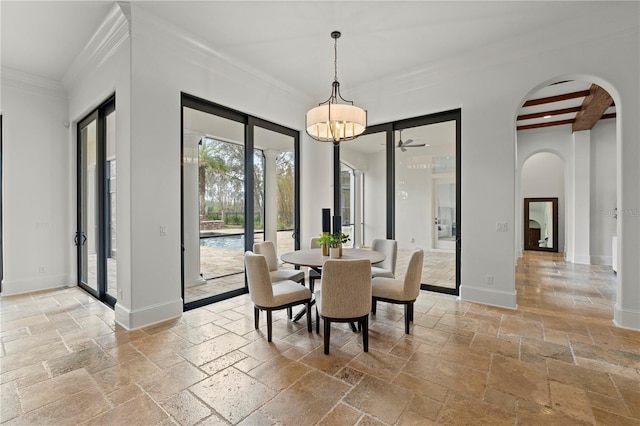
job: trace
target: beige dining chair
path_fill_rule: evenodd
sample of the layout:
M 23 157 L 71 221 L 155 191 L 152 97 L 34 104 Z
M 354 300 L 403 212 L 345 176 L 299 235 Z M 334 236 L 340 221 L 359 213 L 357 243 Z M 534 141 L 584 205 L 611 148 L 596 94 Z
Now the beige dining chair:
M 352 323 L 357 321 L 362 331 L 362 336 L 364 352 L 368 352 L 368 316 L 371 309 L 372 298 L 370 261 L 366 259 L 355 259 L 353 260 L 325 260 L 322 269 L 322 289 L 315 292 L 316 308 L 316 332 L 319 333 L 319 321 L 321 317 L 324 322 L 324 354 L 329 354 L 331 322 L 347 322 Z
M 405 333 L 410 334 L 410 321 L 413 321 L 414 307 L 414 303 L 420 292 L 420 288 L 424 253 L 422 249 L 416 249 L 411 252 L 408 264 L 406 270 L 404 280 L 382 277 L 373 278 L 371 283 L 372 289 L 372 314 L 376 313 L 377 300 L 391 303 L 404 305 L 405 325 Z
M 385 260 L 381 262 L 376 263 L 371 266 L 371 272 L 372 278 L 380 277 L 395 278 L 396 263 L 397 257 L 397 241 L 388 239 L 373 239 L 371 248 L 373 251 L 377 251 L 385 255 Z
M 254 323 L 255 329 L 259 329 L 259 311 L 264 310 L 267 314 L 267 336 L 268 342 L 272 342 L 272 311 L 283 309 L 302 304 L 306 304 L 307 327 L 308 331 L 312 332 L 311 317 L 311 300 L 312 294 L 309 289 L 291 280 L 285 280 L 273 283 L 270 277 L 270 273 L 265 256 L 246 251 L 245 254 L 245 264 L 250 297 L 254 305 Z
M 253 253 L 264 255 L 269 268 L 269 272 L 272 282 L 277 282 L 287 280 L 298 282 L 305 286 L 305 276 L 304 271 L 292 269 L 280 269 L 278 265 L 278 260 L 275 245 L 272 241 L 265 241 L 263 242 L 254 243 L 253 248 Z M 288 314 L 290 320 L 292 317 L 292 310 L 288 308 Z
M 314 292 L 315 280 L 321 279 L 321 273 L 317 270 L 310 267 L 308 272 L 309 284 L 309 288 L 312 293 Z M 321 245 L 319 243 L 319 237 L 314 237 L 310 239 L 309 249 L 321 249 Z

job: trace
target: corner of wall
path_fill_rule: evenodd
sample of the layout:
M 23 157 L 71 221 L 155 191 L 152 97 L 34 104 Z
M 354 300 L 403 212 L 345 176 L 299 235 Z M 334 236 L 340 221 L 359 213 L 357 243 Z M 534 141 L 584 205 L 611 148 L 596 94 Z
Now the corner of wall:
M 118 303 L 114 306 L 115 315 L 115 320 L 119 325 L 128 330 L 133 330 L 153 325 L 162 322 L 177 318 L 181 316 L 183 311 L 183 302 L 182 298 L 165 303 L 138 309 L 131 310 Z
M 476 287 L 465 285 L 460 285 L 460 296 L 462 301 L 473 302 L 508 309 L 517 310 L 517 296 L 515 290 L 509 292 L 498 290 Z

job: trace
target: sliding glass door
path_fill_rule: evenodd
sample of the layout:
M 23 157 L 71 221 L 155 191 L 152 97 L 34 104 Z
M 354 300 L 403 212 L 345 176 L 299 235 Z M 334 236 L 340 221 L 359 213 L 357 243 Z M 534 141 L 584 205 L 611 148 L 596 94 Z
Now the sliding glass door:
M 275 243 L 279 254 L 299 247 L 295 238 L 299 233 L 297 147 L 300 139 L 297 132 L 183 93 L 182 104 L 182 258 L 183 298 L 186 310 L 245 293 L 244 252 L 252 249 L 255 241 L 271 240 Z
M 115 138 L 115 98 L 113 97 L 78 123 L 78 185 L 78 217 L 75 241 L 78 248 L 78 275 L 79 285 L 99 299 L 113 306 L 117 298 L 116 227 L 116 167 Z
M 354 225 L 355 245 L 369 247 L 374 239 L 395 239 L 398 243 L 397 277 L 402 278 L 411 249 L 422 248 L 425 252 L 422 276 L 422 289 L 457 295 L 459 291 L 460 251 L 460 182 L 461 110 L 454 110 L 369 127 L 364 134 L 353 141 L 340 144 L 338 159 L 333 167 L 342 167 L 343 173 L 335 179 L 337 205 L 335 209 L 349 215 Z
M 436 115 L 406 121 L 396 124 L 394 134 L 394 185 L 395 237 L 399 246 L 399 259 L 405 258 L 413 247 L 421 247 L 425 252 L 422 275 L 423 288 L 440 292 L 458 294 L 457 245 L 460 227 L 457 169 L 457 121 L 455 116 Z

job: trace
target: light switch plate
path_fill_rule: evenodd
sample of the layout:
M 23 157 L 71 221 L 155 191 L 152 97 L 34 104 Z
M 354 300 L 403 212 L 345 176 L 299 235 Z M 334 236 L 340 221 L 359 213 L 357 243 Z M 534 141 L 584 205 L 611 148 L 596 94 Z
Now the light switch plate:
M 508 229 L 507 222 L 496 222 L 496 231 L 499 232 L 507 232 Z

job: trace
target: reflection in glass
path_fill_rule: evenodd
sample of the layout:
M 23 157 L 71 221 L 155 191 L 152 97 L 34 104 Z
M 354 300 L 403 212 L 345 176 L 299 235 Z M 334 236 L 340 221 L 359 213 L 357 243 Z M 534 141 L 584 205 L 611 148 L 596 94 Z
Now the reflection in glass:
M 79 240 L 85 242 L 81 246 L 81 256 L 80 281 L 97 292 L 98 286 L 97 246 L 98 242 L 98 201 L 97 196 L 98 192 L 97 165 L 97 120 L 93 120 L 85 127 L 81 129 L 81 177 L 80 181 L 81 201 L 81 223 L 80 228 L 83 234 Z
M 544 202 L 529 202 L 529 245 L 536 246 L 542 248 L 553 248 L 553 209 L 551 200 Z
M 402 259 L 414 248 L 419 247 L 426 251 L 423 267 L 422 282 L 433 287 L 456 289 L 455 256 L 457 232 L 456 215 L 457 211 L 456 186 L 456 122 L 452 120 L 402 129 L 402 134 L 398 131 L 394 131 L 395 149 L 395 238 L 398 242 L 398 258 Z
M 117 265 L 116 256 L 117 252 L 116 229 L 116 116 L 115 111 L 106 116 L 106 168 L 105 173 L 107 188 L 107 193 L 106 200 L 107 206 L 106 210 L 107 214 L 106 238 L 107 276 L 106 274 L 107 281 L 106 292 L 115 298 L 117 297 Z

